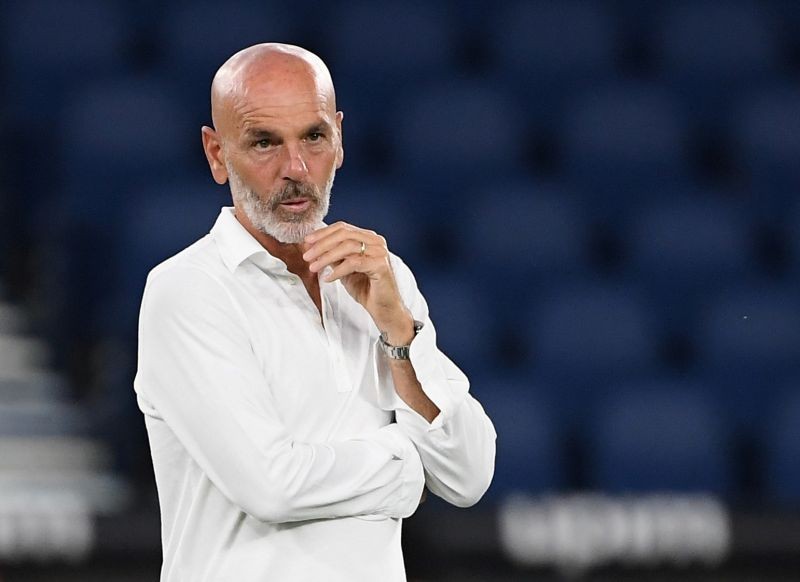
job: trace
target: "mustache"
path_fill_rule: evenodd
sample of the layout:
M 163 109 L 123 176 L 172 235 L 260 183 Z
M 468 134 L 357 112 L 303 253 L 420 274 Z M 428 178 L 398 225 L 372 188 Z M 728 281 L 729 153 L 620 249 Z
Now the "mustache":
M 312 202 L 321 203 L 322 197 L 315 185 L 307 183 L 294 182 L 290 182 L 279 191 L 276 196 L 272 197 L 272 201 L 271 205 L 274 209 L 284 202 L 301 197 L 310 199 Z

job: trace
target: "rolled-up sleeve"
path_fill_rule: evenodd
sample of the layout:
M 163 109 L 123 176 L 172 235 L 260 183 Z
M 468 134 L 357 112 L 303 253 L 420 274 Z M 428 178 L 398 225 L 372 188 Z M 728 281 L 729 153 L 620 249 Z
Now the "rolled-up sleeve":
M 240 312 L 222 285 L 200 269 L 182 267 L 161 271 L 149 277 L 141 310 L 139 365 L 135 386 L 140 398 L 162 419 L 199 467 L 228 499 L 258 520 L 280 522 L 367 515 L 403 518 L 415 511 L 423 488 L 423 471 L 419 454 L 409 436 L 395 424 L 349 440 L 319 443 L 300 442 L 290 437 L 264 390 L 264 380 L 246 333 L 245 314 Z
M 437 347 L 435 327 L 429 317 L 427 305 L 408 267 L 393 255 L 392 263 L 405 302 L 415 319 L 423 323 L 423 327 L 411 343 L 410 358 L 415 374 L 425 393 L 439 408 L 440 414 L 430 423 L 402 401 L 395 391 L 390 368 L 380 349 L 375 349 L 374 365 L 379 404 L 383 409 L 395 411 L 397 421 L 416 446 L 422 459 L 428 490 L 449 502 L 460 507 L 470 506 L 477 502 L 489 487 L 494 473 L 496 432 L 492 423 L 479 402 L 469 394 L 469 381 L 463 372 Z

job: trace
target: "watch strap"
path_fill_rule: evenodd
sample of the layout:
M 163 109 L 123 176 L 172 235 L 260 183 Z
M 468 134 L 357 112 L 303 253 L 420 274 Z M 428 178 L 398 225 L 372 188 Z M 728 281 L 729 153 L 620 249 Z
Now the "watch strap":
M 383 352 L 388 358 L 396 360 L 410 360 L 410 345 L 398 346 L 393 346 L 387 342 L 387 337 L 385 332 L 381 332 L 379 339 L 379 344 Z M 414 336 L 416 336 L 423 327 L 424 324 L 414 319 Z

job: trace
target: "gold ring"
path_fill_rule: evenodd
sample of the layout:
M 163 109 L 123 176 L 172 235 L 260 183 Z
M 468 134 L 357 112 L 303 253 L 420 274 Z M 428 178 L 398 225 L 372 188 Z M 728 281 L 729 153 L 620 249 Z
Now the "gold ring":
M 363 257 L 365 254 L 366 249 L 366 245 L 365 242 L 361 241 L 361 245 L 359 253 L 359 255 Z

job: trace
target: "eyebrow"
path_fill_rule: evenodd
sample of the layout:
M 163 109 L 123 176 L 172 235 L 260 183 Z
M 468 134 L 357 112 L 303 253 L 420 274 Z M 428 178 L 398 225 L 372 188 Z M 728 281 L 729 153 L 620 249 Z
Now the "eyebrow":
M 258 140 L 263 139 L 274 139 L 279 136 L 274 132 L 270 130 L 259 128 L 250 128 L 245 131 L 245 136 L 249 139 L 254 139 Z
M 271 130 L 262 128 L 248 128 L 245 132 L 245 138 L 253 140 L 269 139 L 276 140 L 280 140 L 281 138 L 279 134 Z M 316 122 L 306 127 L 301 133 L 303 136 L 318 132 L 327 133 L 332 130 L 331 124 L 323 120 L 322 121 Z

